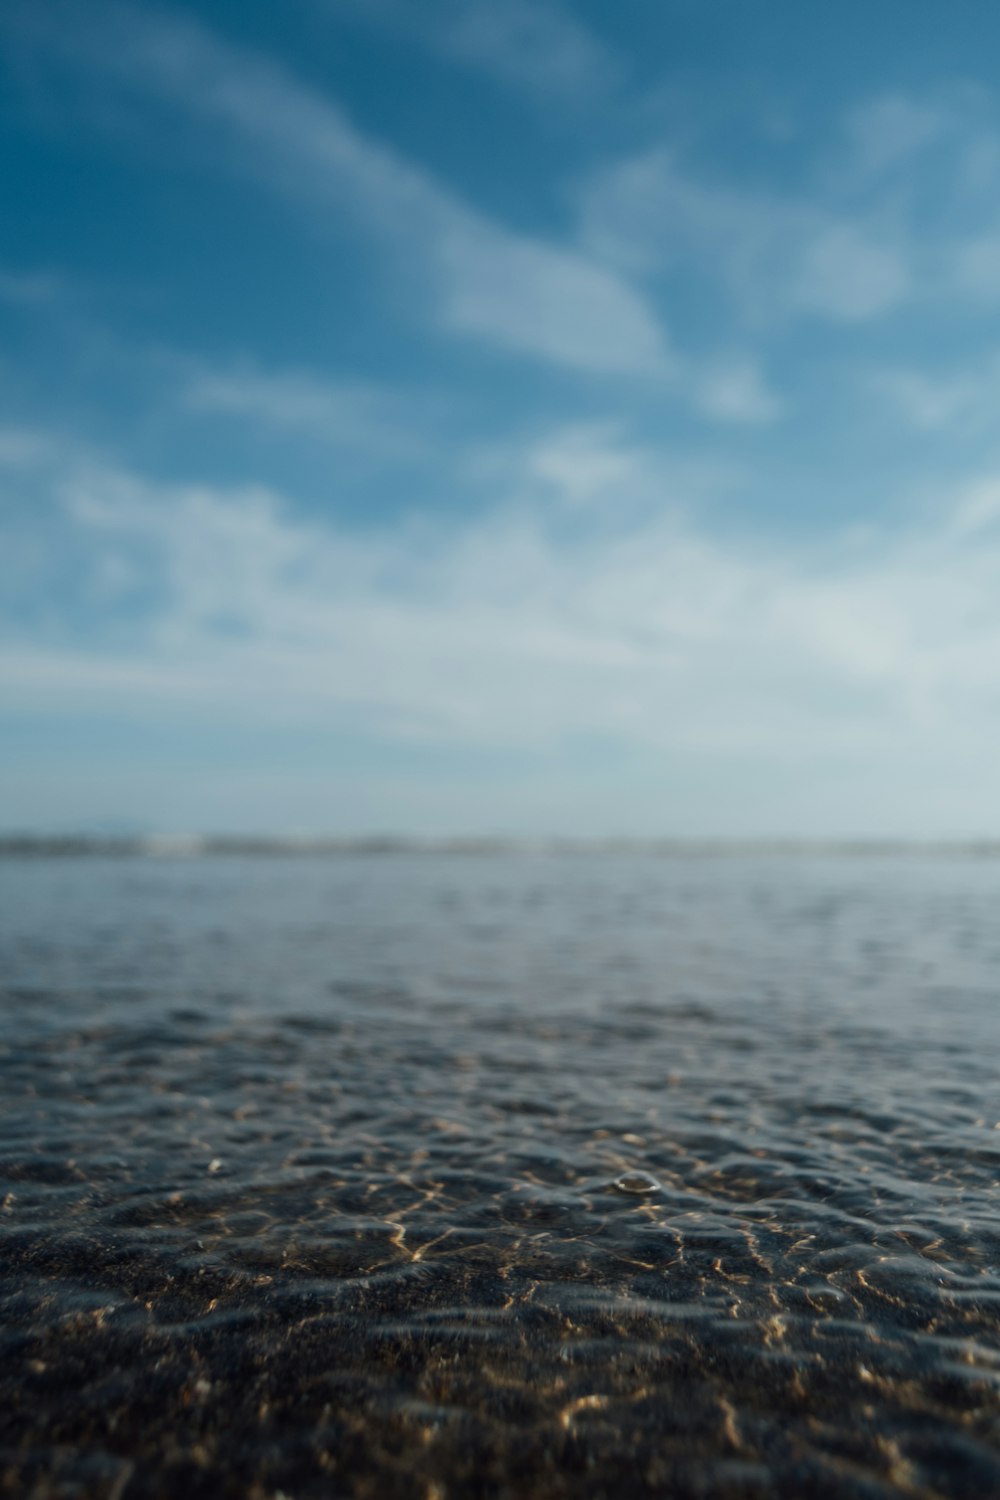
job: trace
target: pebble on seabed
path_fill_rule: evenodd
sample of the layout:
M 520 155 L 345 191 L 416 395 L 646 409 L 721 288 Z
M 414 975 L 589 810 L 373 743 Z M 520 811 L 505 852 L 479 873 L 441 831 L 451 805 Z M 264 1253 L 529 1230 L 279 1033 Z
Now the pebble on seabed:
M 661 1185 L 655 1177 L 648 1173 L 640 1171 L 631 1171 L 623 1174 L 617 1178 L 614 1184 L 615 1188 L 622 1192 L 637 1194 L 648 1194 L 661 1190 Z

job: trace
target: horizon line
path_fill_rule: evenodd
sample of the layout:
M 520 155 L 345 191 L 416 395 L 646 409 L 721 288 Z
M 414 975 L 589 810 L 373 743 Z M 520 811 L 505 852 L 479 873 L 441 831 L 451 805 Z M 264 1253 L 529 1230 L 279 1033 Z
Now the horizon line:
M 0 857 L 100 857 L 193 858 L 218 856 L 427 855 L 599 855 L 630 854 L 661 857 L 779 855 L 875 856 L 912 855 L 1000 859 L 1000 837 L 930 838 L 868 835 L 839 837 L 795 836 L 586 836 L 543 835 L 538 837 L 491 835 L 417 836 L 373 833 L 365 835 L 185 834 L 146 833 L 132 834 L 0 832 Z

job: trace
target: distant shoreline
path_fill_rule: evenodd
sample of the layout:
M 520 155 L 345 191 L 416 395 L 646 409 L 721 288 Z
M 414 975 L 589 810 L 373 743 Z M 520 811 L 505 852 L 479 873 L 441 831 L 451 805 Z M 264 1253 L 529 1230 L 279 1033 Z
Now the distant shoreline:
M 254 835 L 157 835 L 105 836 L 85 834 L 41 835 L 16 833 L 0 835 L 0 858 L 31 857 L 36 858 L 87 857 L 169 859 L 217 857 L 287 857 L 411 855 L 516 856 L 602 856 L 629 855 L 666 858 L 727 857 L 939 857 L 973 859 L 1000 859 L 1000 839 L 919 840 L 864 838 L 849 839 L 601 838 L 597 839 L 473 837 L 428 839 L 398 836 L 310 837 Z

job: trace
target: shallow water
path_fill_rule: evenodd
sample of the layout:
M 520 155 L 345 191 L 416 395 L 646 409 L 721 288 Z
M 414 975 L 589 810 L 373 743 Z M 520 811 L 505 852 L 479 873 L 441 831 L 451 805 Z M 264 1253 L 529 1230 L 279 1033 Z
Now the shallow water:
M 986 1496 L 1000 1493 L 1000 1096 L 997 1077 L 1000 860 L 920 857 L 398 856 L 317 858 L 7 859 L 0 861 L 3 1032 L 0 1052 L 0 1492 L 21 1496 L 479 1496 Z

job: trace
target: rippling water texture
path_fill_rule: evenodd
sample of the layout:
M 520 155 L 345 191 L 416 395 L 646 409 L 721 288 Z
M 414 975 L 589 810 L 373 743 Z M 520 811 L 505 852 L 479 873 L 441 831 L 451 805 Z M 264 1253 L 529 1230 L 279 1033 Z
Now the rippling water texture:
M 4 1026 L 0 1040 L 0 1492 L 21 1496 L 418 1496 L 987 1496 L 1000 1494 L 1000 1096 L 997 1085 L 1000 861 L 935 858 L 396 856 L 282 859 L 8 859 L 0 862 Z

